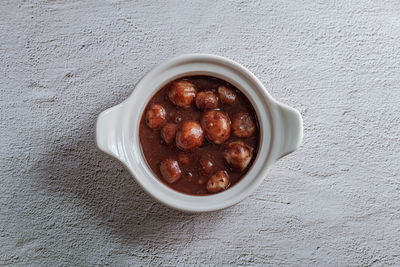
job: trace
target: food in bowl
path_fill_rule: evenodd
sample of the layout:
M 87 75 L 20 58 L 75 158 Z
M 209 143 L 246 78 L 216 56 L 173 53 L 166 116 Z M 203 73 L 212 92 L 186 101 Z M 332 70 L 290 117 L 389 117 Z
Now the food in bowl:
M 258 152 L 260 133 L 257 115 L 252 105 L 245 95 L 237 88 L 225 81 L 211 76 L 189 76 L 172 81 L 155 93 L 147 105 L 142 116 L 139 129 L 139 136 L 141 148 L 148 165 L 158 179 L 171 188 L 180 192 L 193 195 L 205 195 L 218 193 L 228 189 L 240 181 L 251 167 Z
M 137 83 L 133 92 L 126 100 L 100 113 L 96 122 L 95 134 L 96 144 L 101 151 L 117 159 L 128 169 L 139 186 L 152 197 L 169 207 L 188 212 L 203 212 L 219 210 L 233 205 L 242 200 L 256 190 L 267 175 L 268 170 L 276 161 L 294 151 L 300 146 L 303 136 L 303 124 L 300 112 L 272 98 L 257 77 L 246 68 L 236 62 L 216 55 L 191 54 L 177 57 L 159 65 L 143 77 Z M 223 189 L 226 178 L 216 170 L 220 166 L 228 169 L 226 176 L 230 175 L 227 189 L 221 193 L 214 194 L 207 192 L 207 185 L 202 187 L 204 194 L 192 195 L 185 194 L 171 188 L 161 175 L 160 167 L 163 156 L 152 159 L 153 172 L 144 154 L 139 133 L 141 124 L 147 127 L 148 132 L 153 132 L 161 134 L 162 128 L 169 123 L 176 126 L 168 126 L 163 130 L 164 136 L 172 139 L 171 148 L 177 142 L 174 133 L 185 118 L 176 116 L 177 122 L 171 120 L 168 114 L 170 105 L 163 106 L 165 113 L 165 121 L 162 111 L 156 111 L 154 115 L 158 117 L 162 126 L 155 125 L 153 129 L 146 125 L 144 116 L 146 107 L 156 92 L 162 88 L 168 83 L 179 78 L 188 75 L 207 75 L 222 78 L 236 87 L 249 98 L 257 114 L 256 131 L 253 136 L 258 135 L 258 145 L 253 146 L 248 139 L 238 137 L 236 141 L 245 140 L 245 144 L 250 146 L 254 151 L 248 150 L 241 146 L 237 146 L 243 152 L 242 157 L 251 152 L 252 158 L 241 179 L 235 183 L 235 174 L 231 173 L 224 157 L 221 165 L 211 160 L 206 158 L 197 164 L 205 175 L 197 180 L 204 185 L 212 176 L 221 178 L 220 183 L 210 183 L 209 190 L 216 185 L 218 190 Z M 190 152 L 170 148 L 173 153 L 179 151 L 177 155 L 172 155 L 178 163 L 181 174 L 177 171 L 177 181 L 170 184 L 177 185 L 184 179 L 186 170 L 193 162 Z M 236 101 L 239 94 L 229 84 L 222 82 L 226 87 L 218 87 L 215 93 L 218 98 L 218 108 L 225 109 L 230 106 L 222 106 Z M 199 112 L 203 105 L 199 105 L 199 109 L 194 109 L 197 92 L 202 90 L 197 89 L 189 109 Z M 233 141 L 233 122 L 231 128 L 230 138 L 223 144 L 214 146 L 222 147 Z M 196 149 L 201 149 L 204 145 L 212 144 L 204 137 L 203 145 Z M 165 167 L 172 166 L 172 171 L 176 166 L 168 162 Z M 231 163 L 241 162 L 239 157 L 237 162 L 233 156 Z M 195 173 L 187 173 L 188 180 Z M 228 114 L 229 118 L 233 121 L 232 114 Z M 167 153 L 159 149 L 157 153 Z M 155 163 L 158 159 L 160 166 Z M 214 150 L 220 152 L 224 149 Z

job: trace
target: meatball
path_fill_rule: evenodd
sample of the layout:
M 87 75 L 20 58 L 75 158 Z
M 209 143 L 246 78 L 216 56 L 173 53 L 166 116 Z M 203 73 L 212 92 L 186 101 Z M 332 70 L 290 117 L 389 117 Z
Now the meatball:
M 160 171 L 164 179 L 169 183 L 173 183 L 179 180 L 181 177 L 182 172 L 178 163 L 176 160 L 168 158 L 168 159 L 163 160 L 160 165 Z
M 146 122 L 148 126 L 152 129 L 157 129 L 161 127 L 166 121 L 166 112 L 162 105 L 156 104 L 152 104 L 154 105 L 151 105 L 146 114 Z
M 226 190 L 229 186 L 230 183 L 229 178 L 226 172 L 224 171 L 217 171 L 216 173 L 211 176 L 207 183 L 206 187 L 208 192 L 213 193 L 221 192 L 222 191 Z
M 228 104 L 231 105 L 235 102 L 236 98 L 236 93 L 232 90 L 228 88 L 225 86 L 219 86 L 218 89 L 219 98 L 221 99 L 222 103 Z
M 213 165 L 212 161 L 208 160 L 210 159 L 202 158 L 200 161 L 200 163 L 201 169 L 204 174 L 209 174 L 211 173 L 213 169 Z
M 176 133 L 176 125 L 172 123 L 167 123 L 162 127 L 161 132 L 161 136 L 163 140 L 164 140 L 166 144 L 170 144 L 174 141 Z
M 179 149 L 184 150 L 190 150 L 198 147 L 202 145 L 204 141 L 204 135 L 203 130 L 199 123 L 195 121 L 186 121 L 181 124 L 181 125 L 178 130 L 176 136 L 176 144 Z
M 178 162 L 182 165 L 188 165 L 190 162 L 190 158 L 186 153 L 180 152 L 178 154 Z
M 172 83 L 168 91 L 168 97 L 171 102 L 178 106 L 185 108 L 189 108 L 191 104 L 192 104 L 194 100 L 196 95 L 196 91 L 195 87 L 191 82 L 184 80 L 179 80 L 181 81 L 176 81 Z
M 210 91 L 206 91 L 208 92 L 200 92 L 197 94 L 195 102 L 198 109 L 203 110 L 214 109 L 218 107 L 218 99 L 216 95 L 212 92 Z
M 253 152 L 253 148 L 240 141 L 234 141 L 236 142 L 232 142 L 227 145 L 223 154 L 224 158 L 229 165 L 234 169 L 239 171 L 243 171 L 249 164 L 252 158 Z
M 256 126 L 252 117 L 247 113 L 243 112 L 239 112 L 239 113 L 234 114 L 232 118 L 232 131 L 234 135 L 240 138 L 246 138 L 252 136 L 256 129 Z
M 201 119 L 201 125 L 204 130 L 206 138 L 211 142 L 217 144 L 221 144 L 227 140 L 230 136 L 231 127 L 229 117 L 223 113 L 219 111 L 215 110 L 211 110 L 204 113 Z

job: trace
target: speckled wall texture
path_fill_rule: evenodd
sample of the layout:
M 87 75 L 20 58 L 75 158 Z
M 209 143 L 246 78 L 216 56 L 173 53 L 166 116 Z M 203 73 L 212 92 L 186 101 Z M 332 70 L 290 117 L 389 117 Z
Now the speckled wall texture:
M 107 1 L 89 0 L 21 1 L 3 0 L 0 5 L 0 117 L 0 265 L 19 266 L 82 266 L 105 265 L 116 266 L 137 265 L 162 266 L 201 265 L 309 266 L 400 266 L 400 1 L 360 1 L 305 1 Z M 241 63 L 255 73 L 277 99 L 300 110 L 304 118 L 305 135 L 302 147 L 276 164 L 257 191 L 238 205 L 222 211 L 195 215 L 184 214 L 164 207 L 148 197 L 136 184 L 121 164 L 97 151 L 94 142 L 93 128 L 98 113 L 124 100 L 132 91 L 136 82 L 157 64 L 177 55 L 194 52 L 211 53 L 228 57 Z

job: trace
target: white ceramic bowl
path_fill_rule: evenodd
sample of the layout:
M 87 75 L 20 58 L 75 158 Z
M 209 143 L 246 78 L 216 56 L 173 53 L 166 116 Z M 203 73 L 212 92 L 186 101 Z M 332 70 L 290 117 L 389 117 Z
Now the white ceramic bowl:
M 190 54 L 174 58 L 156 67 L 141 79 L 137 84 L 132 94 L 123 102 L 102 112 L 98 117 L 96 127 L 96 141 L 99 149 L 121 161 L 130 172 L 140 186 L 150 195 L 167 206 L 184 211 L 193 212 L 202 212 L 222 209 L 238 203 L 254 191 L 267 175 L 267 170 L 276 160 L 293 151 L 300 145 L 303 136 L 302 119 L 298 111 L 273 99 L 261 83 L 248 69 L 233 61 L 219 56 L 202 54 Z M 257 157 L 247 174 L 233 187 L 221 193 L 204 196 L 196 196 L 184 194 L 169 188 L 155 177 L 145 161 L 139 140 L 139 126 L 141 117 L 147 103 L 158 90 L 171 81 L 181 77 L 192 75 L 209 75 L 225 80 L 241 90 L 251 102 L 258 116 L 260 127 L 260 145 Z

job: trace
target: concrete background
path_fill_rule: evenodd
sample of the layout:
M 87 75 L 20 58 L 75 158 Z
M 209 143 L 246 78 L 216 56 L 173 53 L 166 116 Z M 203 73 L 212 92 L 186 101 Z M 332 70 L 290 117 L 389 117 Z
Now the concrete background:
M 0 84 L 1 88 L 0 157 L 0 265 L 27 266 L 225 265 L 292 266 L 400 266 L 400 4 L 397 0 L 389 1 L 217 1 L 83 1 L 64 0 L 46 1 L 24 1 L 2 0 L 0 6 Z M 211 53 L 226 56 L 243 64 L 258 76 L 274 97 L 300 110 L 304 118 L 305 138 L 301 149 L 277 162 L 256 193 L 234 207 L 214 213 L 190 215 L 171 210 L 153 201 L 142 191 L 119 163 L 97 151 L 94 144 L 93 127 L 98 113 L 124 100 L 132 91 L 136 82 L 157 64 L 177 55 L 192 52 Z

